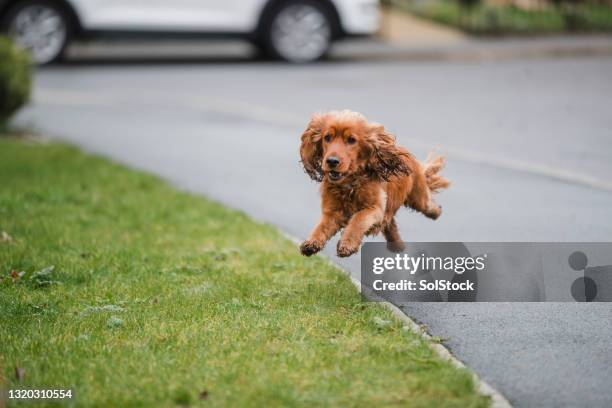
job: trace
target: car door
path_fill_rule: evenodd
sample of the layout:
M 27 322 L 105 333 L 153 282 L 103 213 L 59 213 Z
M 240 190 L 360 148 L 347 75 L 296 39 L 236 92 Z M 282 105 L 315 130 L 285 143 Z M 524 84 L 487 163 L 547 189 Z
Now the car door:
M 249 32 L 256 26 L 261 10 L 267 0 L 71 0 L 81 19 L 82 25 L 87 29 L 96 30 L 194 32 Z

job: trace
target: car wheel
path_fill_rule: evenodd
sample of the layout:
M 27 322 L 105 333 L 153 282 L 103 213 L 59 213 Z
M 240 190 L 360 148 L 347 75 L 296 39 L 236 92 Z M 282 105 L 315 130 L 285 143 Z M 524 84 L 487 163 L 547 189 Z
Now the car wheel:
M 61 57 L 68 43 L 70 31 L 69 19 L 64 11 L 52 3 L 41 0 L 33 0 L 17 3 L 8 13 L 2 23 L 2 28 L 15 42 L 19 46 L 29 51 L 33 62 L 40 65 L 51 63 Z
M 328 10 L 318 3 L 306 0 L 294 0 L 283 4 L 273 10 L 264 24 L 264 41 L 267 51 L 271 56 L 295 63 L 305 63 L 315 61 L 323 57 L 329 50 L 333 35 L 332 19 Z

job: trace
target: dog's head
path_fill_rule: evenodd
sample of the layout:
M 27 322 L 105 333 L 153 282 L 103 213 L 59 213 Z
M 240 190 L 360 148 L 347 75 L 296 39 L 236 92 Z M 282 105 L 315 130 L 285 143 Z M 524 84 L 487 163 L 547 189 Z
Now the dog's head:
M 391 175 L 410 174 L 406 158 L 409 154 L 406 150 L 396 145 L 394 137 L 386 131 L 383 125 L 375 123 L 369 123 L 364 116 L 356 112 L 345 110 L 313 115 L 306 129 L 302 135 L 300 152 L 304 169 L 311 178 L 317 181 L 327 180 L 332 183 L 341 183 L 355 175 L 365 175 L 387 181 Z

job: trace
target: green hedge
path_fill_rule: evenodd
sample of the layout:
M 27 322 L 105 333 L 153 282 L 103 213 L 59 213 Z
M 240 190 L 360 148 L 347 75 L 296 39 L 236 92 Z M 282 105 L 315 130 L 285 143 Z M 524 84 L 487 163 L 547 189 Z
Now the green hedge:
M 32 83 L 32 68 L 29 57 L 26 51 L 21 50 L 14 46 L 10 40 L 4 37 L 0 37 L 0 131 L 4 129 L 10 117 L 20 108 L 29 101 Z
M 556 7 L 552 2 L 546 7 L 534 10 L 526 10 L 510 5 L 497 5 L 482 1 L 450 0 L 393 0 L 392 4 L 420 16 L 476 34 L 528 34 L 574 32 L 612 32 L 612 9 L 610 5 L 598 4 L 593 1 L 574 1 L 560 0 Z M 468 3 L 472 7 L 465 7 Z

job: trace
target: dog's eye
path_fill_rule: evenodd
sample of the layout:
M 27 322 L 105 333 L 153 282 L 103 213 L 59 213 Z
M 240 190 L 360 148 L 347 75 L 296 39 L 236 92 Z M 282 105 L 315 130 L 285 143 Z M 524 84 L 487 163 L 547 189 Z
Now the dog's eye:
M 324 137 L 324 139 L 327 143 L 328 142 L 331 140 L 331 136 L 330 134 L 326 134 Z
M 350 144 L 354 144 L 356 143 L 356 139 L 352 136 L 349 136 L 347 140 L 347 143 Z

